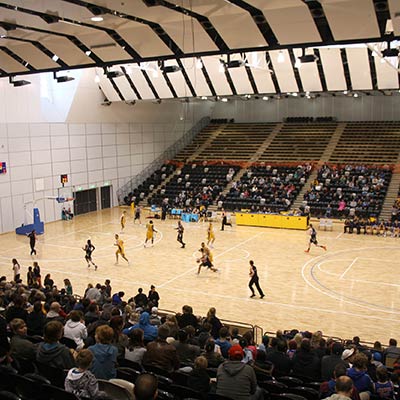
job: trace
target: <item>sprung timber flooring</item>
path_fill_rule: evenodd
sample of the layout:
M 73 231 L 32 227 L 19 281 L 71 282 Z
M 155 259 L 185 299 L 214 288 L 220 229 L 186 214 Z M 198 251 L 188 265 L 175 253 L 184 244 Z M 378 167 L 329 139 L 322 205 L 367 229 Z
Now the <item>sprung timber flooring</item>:
M 125 299 L 135 295 L 140 286 L 147 293 L 151 284 L 155 285 L 161 297 L 160 308 L 179 311 L 184 304 L 192 305 L 196 315 L 205 315 L 209 307 L 215 306 L 220 318 L 257 324 L 267 331 L 274 331 L 278 329 L 322 330 L 324 334 L 348 338 L 358 335 L 365 341 L 379 340 L 386 345 L 390 336 L 399 339 L 400 293 L 400 238 L 342 234 L 342 224 L 335 224 L 332 232 L 318 231 L 318 241 L 328 246 L 328 252 L 313 246 L 309 254 L 304 253 L 309 238 L 305 232 L 264 228 L 232 226 L 220 232 L 220 223 L 213 223 L 216 239 L 213 250 L 215 266 L 220 270 L 216 273 L 203 269 L 198 276 L 196 260 L 200 243 L 206 239 L 207 223 L 184 223 L 186 248 L 182 250 L 176 239 L 177 220 L 154 221 L 157 231 L 154 247 L 144 248 L 145 228 L 143 214 L 142 225 L 134 224 L 129 212 L 125 231 L 120 235 L 125 243 L 125 250 L 131 266 L 122 259 L 115 265 L 114 234 L 120 232 L 121 209 L 113 208 L 76 217 L 73 221 L 60 221 L 45 224 L 45 234 L 38 237 L 37 257 L 30 257 L 29 238 L 9 233 L 0 236 L 0 274 L 12 278 L 12 258 L 17 258 L 21 265 L 21 276 L 25 284 L 27 267 L 36 259 L 42 269 L 42 281 L 49 272 L 59 288 L 63 288 L 63 278 L 70 278 L 75 293 L 82 295 L 88 283 L 102 283 L 109 277 L 114 291 L 125 290 Z M 260 284 L 266 295 L 262 301 L 258 295 L 251 300 L 248 286 L 248 263 L 252 258 L 255 262 L 260 278 Z M 92 257 L 99 267 L 97 271 L 87 268 L 82 248 L 89 236 L 96 247 Z

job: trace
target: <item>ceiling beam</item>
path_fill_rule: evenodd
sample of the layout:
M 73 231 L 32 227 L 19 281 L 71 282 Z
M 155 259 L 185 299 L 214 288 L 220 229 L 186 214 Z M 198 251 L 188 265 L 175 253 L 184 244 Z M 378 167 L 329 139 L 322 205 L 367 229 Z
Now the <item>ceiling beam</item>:
M 302 83 L 301 78 L 299 71 L 299 69 L 295 67 L 296 61 L 296 57 L 295 57 L 293 49 L 291 49 L 288 51 L 291 63 L 295 78 L 298 88 L 299 93 L 304 91 Z
M 351 91 L 352 89 L 352 85 L 350 76 L 350 72 L 348 64 L 347 56 L 346 51 L 345 49 L 341 49 L 341 54 L 342 62 L 344 70 L 345 80 L 346 80 L 347 90 Z
M 142 97 L 138 90 L 134 84 L 130 76 L 128 75 L 126 70 L 124 66 L 121 66 L 121 69 L 124 74 L 125 77 L 130 85 L 131 88 L 135 94 L 137 98 L 137 99 L 141 100 L 142 98 Z
M 11 57 L 17 62 L 23 66 L 23 67 L 28 69 L 30 73 L 34 72 L 37 70 L 25 60 L 8 48 L 4 46 L 0 46 L 0 50 L 7 54 Z M 8 75 L 14 75 L 17 73 L 11 73 Z
M 275 73 L 272 61 L 267 51 L 265 54 L 265 55 L 268 68 L 272 71 L 270 74 L 271 78 L 275 88 L 275 90 L 277 94 L 281 94 L 281 90 Z
M 327 42 L 334 41 L 334 38 L 327 19 L 320 1 L 312 0 L 302 0 L 307 6 L 313 19 L 321 38 L 323 42 Z

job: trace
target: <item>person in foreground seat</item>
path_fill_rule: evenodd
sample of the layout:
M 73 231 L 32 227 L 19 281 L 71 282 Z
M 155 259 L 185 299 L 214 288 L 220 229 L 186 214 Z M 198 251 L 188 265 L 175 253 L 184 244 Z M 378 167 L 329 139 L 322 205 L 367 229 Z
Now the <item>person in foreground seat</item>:
M 336 381 L 336 393 L 326 399 L 333 400 L 351 400 L 351 397 L 353 389 L 353 383 L 351 379 L 349 377 L 345 376 L 340 376 Z
M 146 373 L 138 376 L 135 383 L 134 391 L 135 399 L 138 400 L 152 400 L 158 398 L 158 392 L 157 388 L 158 384 L 158 381 L 156 376 L 152 374 L 146 374 Z

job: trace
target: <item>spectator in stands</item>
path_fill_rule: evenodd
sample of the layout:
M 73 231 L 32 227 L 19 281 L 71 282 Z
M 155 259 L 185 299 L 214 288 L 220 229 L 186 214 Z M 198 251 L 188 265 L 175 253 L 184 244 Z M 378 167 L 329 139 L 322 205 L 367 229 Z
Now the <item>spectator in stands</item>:
M 92 353 L 94 357 L 91 368 L 91 372 L 95 375 L 97 379 L 104 379 L 108 380 L 116 377 L 117 348 L 111 344 L 113 339 L 114 333 L 113 329 L 105 324 L 97 328 L 95 334 L 96 344 L 88 348 Z
M 29 313 L 27 317 L 27 321 L 28 335 L 33 336 L 37 335 L 42 337 L 44 327 L 46 323 L 46 317 L 44 313 L 43 313 L 41 301 L 35 301 L 33 305 L 33 310 Z
M 87 290 L 85 294 L 85 298 L 89 299 L 92 303 L 93 302 L 99 303 L 102 297 L 100 289 L 101 289 L 101 285 L 99 283 L 94 287 L 92 287 Z
M 267 354 L 266 355 L 266 360 L 274 364 L 274 370 L 279 374 L 284 375 L 288 375 L 290 372 L 292 367 L 292 363 L 289 357 L 286 352 L 287 350 L 287 345 L 285 341 L 280 339 L 277 344 L 276 348 Z
M 192 327 L 197 328 L 198 324 L 197 318 L 193 315 L 193 311 L 192 307 L 188 305 L 184 305 L 182 308 L 182 314 L 177 314 L 176 316 L 179 326 L 179 328 L 183 328 L 189 325 L 194 326 Z
M 169 331 L 169 336 L 173 338 L 177 338 L 178 330 L 179 332 L 179 327 L 177 319 L 174 315 L 167 315 L 165 325 L 168 327 Z
M 189 374 L 187 382 L 187 386 L 192 389 L 202 394 L 202 398 L 207 399 L 207 394 L 210 390 L 210 378 L 207 372 L 208 363 L 206 357 L 200 356 L 195 359 L 194 364 L 193 370 Z
M 137 377 L 135 383 L 134 392 L 135 400 L 152 400 L 158 398 L 158 381 L 156 376 L 152 374 L 142 374 Z
M 27 319 L 28 314 L 24 307 L 25 307 L 25 301 L 23 297 L 19 295 L 14 295 L 12 303 L 12 305 L 7 308 L 5 315 L 6 320 L 8 323 L 15 318 L 18 318 L 23 320 L 26 321 Z
M 96 303 L 92 303 L 88 306 L 88 310 L 85 314 L 84 317 L 85 323 L 87 326 L 93 322 L 97 321 L 99 318 L 100 314 L 98 305 Z
M 51 274 L 46 274 L 44 281 L 44 286 L 49 288 L 52 289 L 54 285 L 54 280 L 51 278 Z
M 150 290 L 148 296 L 148 302 L 151 302 L 155 307 L 159 307 L 159 303 L 160 297 L 158 293 L 155 289 L 155 286 L 153 285 L 151 285 Z
M 171 343 L 176 348 L 178 357 L 181 363 L 193 363 L 196 357 L 200 356 L 200 348 L 194 345 L 188 344 L 188 335 L 186 330 L 181 329 L 178 333 L 178 339 Z
M 216 393 L 219 395 L 228 397 L 234 400 L 245 400 L 262 398 L 262 395 L 258 393 L 256 376 L 253 368 L 247 364 L 241 363 L 244 355 L 242 348 L 238 345 L 234 345 L 229 350 L 229 359 L 219 366 L 217 372 L 217 384 Z
M 151 325 L 150 322 L 150 317 L 148 312 L 143 312 L 140 316 L 139 323 L 134 325 L 129 328 L 123 330 L 124 334 L 129 336 L 130 332 L 134 329 L 139 328 L 143 330 L 144 334 L 144 340 L 146 343 L 155 340 L 157 337 L 157 330 L 158 330 L 157 326 Z
M 217 347 L 213 338 L 209 338 L 206 343 L 204 349 L 204 351 L 202 355 L 206 358 L 208 362 L 208 366 L 211 368 L 217 368 L 220 364 L 224 362 L 224 357 L 218 352 L 216 350 Z
M 159 316 L 158 315 L 158 309 L 155 305 L 154 307 L 152 307 L 150 316 L 149 320 L 150 324 L 156 326 L 160 326 L 161 324 L 161 320 Z
M 172 345 L 167 343 L 166 340 L 169 335 L 169 330 L 167 326 L 161 325 L 158 330 L 158 336 L 156 340 L 147 344 L 147 350 L 143 358 L 143 362 L 144 366 L 148 365 L 157 367 L 165 370 L 170 373 L 179 368 L 179 359 L 177 355 L 176 348 Z
M 93 359 L 93 354 L 88 349 L 83 349 L 77 354 L 76 361 L 77 367 L 69 370 L 65 382 L 65 390 L 76 395 L 80 399 L 95 399 L 99 393 L 98 383 L 96 377 L 88 370 L 92 363 Z
M 36 360 L 41 363 L 53 367 L 63 369 L 69 369 L 75 366 L 75 362 L 71 352 L 67 347 L 59 343 L 59 341 L 63 335 L 63 324 L 59 321 L 55 320 L 47 323 L 44 329 L 44 342 L 39 344 L 36 356 Z
M 388 373 L 386 367 L 382 366 L 381 366 L 376 369 L 377 376 L 377 382 L 374 383 L 374 392 L 379 398 L 384 399 L 394 399 L 394 387 L 393 382 L 390 381 Z
M 351 349 L 345 349 L 342 354 L 342 359 L 345 363 L 346 367 L 352 367 L 352 365 L 356 352 L 354 348 L 349 348 Z
M 71 339 L 77 344 L 76 350 L 81 350 L 84 346 L 84 341 L 87 337 L 87 330 L 84 323 L 82 312 L 74 310 L 70 313 L 69 318 L 64 327 L 64 337 Z
M 222 326 L 222 324 L 219 319 L 216 315 L 216 309 L 212 306 L 208 311 L 207 316 L 205 321 L 210 324 L 211 324 L 212 328 L 211 329 L 211 335 L 216 339 L 218 338 L 219 332 Z
M 303 339 L 301 343 L 300 348 L 296 353 L 293 358 L 292 363 L 293 373 L 300 376 L 305 376 L 315 380 L 318 380 L 320 377 L 320 361 L 318 357 L 311 350 L 310 339 Z
M 326 355 L 322 358 L 321 363 L 321 376 L 322 380 L 328 380 L 332 378 L 336 365 L 341 364 L 345 365 L 345 364 L 341 357 L 343 352 L 343 347 L 341 343 L 333 343 L 331 347 L 331 355 Z
M 134 301 L 137 309 L 138 308 L 140 307 L 143 309 L 145 309 L 147 305 L 148 301 L 148 300 L 147 296 L 143 293 L 143 289 L 141 288 L 138 289 L 138 294 L 134 297 Z
M 50 309 L 46 317 L 46 324 L 52 321 L 58 321 L 63 324 L 65 320 L 65 313 L 62 311 L 61 306 L 58 302 L 52 302 L 50 306 Z
M 367 364 L 368 360 L 366 355 L 362 353 L 357 353 L 353 361 L 353 367 L 347 370 L 347 375 L 352 379 L 355 386 L 359 392 L 361 400 L 365 400 L 369 399 L 369 395 L 373 389 L 373 385 L 372 381 L 370 377 L 366 372 L 367 368 Z
M 123 334 L 123 330 L 124 322 L 123 317 L 119 315 L 111 317 L 109 326 L 113 329 L 114 333 L 112 343 L 118 350 L 117 357 L 118 360 L 125 358 L 125 350 L 128 345 L 129 340 L 127 335 Z
M 22 359 L 32 361 L 36 360 L 36 353 L 37 347 L 31 341 L 27 339 L 27 327 L 26 322 L 18 318 L 14 318 L 9 324 L 13 335 L 10 342 L 10 355 L 18 359 Z
M 123 301 L 122 298 L 123 298 L 125 294 L 123 291 L 119 291 L 121 292 L 115 293 L 112 297 L 112 304 L 117 306 L 121 305 L 122 301 Z
M 397 359 L 400 355 L 400 349 L 397 345 L 397 340 L 392 338 L 391 337 L 389 341 L 389 345 L 384 351 L 384 356 L 385 364 L 388 364 L 388 362 L 392 362 Z
M 350 400 L 351 398 L 352 393 L 353 389 L 353 383 L 351 379 L 346 376 L 340 376 L 336 381 L 336 393 L 327 398 L 330 400 Z
M 228 358 L 228 352 L 232 345 L 229 341 L 228 337 L 229 333 L 229 331 L 227 327 L 222 327 L 219 332 L 219 337 L 215 342 L 219 347 L 221 349 L 221 353 L 224 358 Z
M 142 364 L 143 357 L 147 350 L 144 344 L 144 333 L 142 329 L 136 328 L 131 331 L 129 337 L 129 343 L 126 351 L 125 352 L 125 359 Z
M 292 360 L 297 350 L 297 342 L 293 339 L 288 342 L 288 347 L 287 354 L 290 360 Z

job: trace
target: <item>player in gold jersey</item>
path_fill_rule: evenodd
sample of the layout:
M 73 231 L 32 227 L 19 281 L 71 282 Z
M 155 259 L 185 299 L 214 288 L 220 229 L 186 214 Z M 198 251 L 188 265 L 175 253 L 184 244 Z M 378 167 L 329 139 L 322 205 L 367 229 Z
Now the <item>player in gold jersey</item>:
M 146 232 L 146 239 L 144 243 L 144 247 L 146 247 L 146 243 L 150 240 L 152 245 L 154 244 L 154 235 L 157 231 L 158 232 L 154 227 L 153 221 L 151 219 L 148 224 L 146 226 L 147 231 Z
M 121 229 L 121 233 L 122 233 L 125 227 L 126 221 L 126 211 L 123 211 L 123 212 L 120 219 Z
M 215 236 L 212 222 L 210 222 L 207 231 L 207 245 L 213 248 L 213 244 L 215 240 Z
M 116 256 L 116 264 L 118 264 L 119 256 L 119 255 L 129 263 L 129 261 L 125 255 L 124 244 L 123 240 L 120 239 L 118 234 L 115 234 L 115 238 L 116 242 L 115 242 L 114 246 L 117 246 L 117 250 L 115 254 Z

